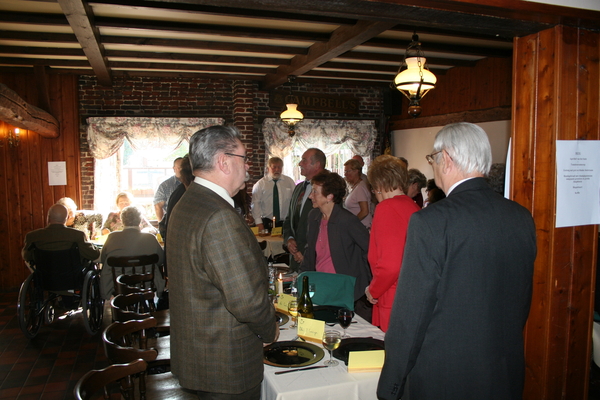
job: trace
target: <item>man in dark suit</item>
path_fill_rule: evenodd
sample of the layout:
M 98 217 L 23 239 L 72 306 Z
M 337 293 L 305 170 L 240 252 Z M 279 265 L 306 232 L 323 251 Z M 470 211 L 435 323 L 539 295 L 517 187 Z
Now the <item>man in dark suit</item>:
M 326 158 L 324 153 L 320 149 L 314 148 L 310 148 L 304 152 L 299 163 L 301 175 L 305 176 L 305 181 L 300 183 L 295 188 L 290 203 L 288 213 L 283 225 L 283 234 L 284 242 L 292 256 L 291 265 L 292 270 L 297 270 L 303 259 L 303 255 L 307 242 L 308 213 L 312 210 L 312 202 L 309 198 L 312 188 L 310 181 L 312 177 L 325 169 L 326 163 Z
M 377 391 L 379 399 L 460 400 L 502 399 L 513 400 L 522 398 L 525 370 L 523 340 L 523 330 L 530 308 L 534 259 L 536 255 L 536 234 L 533 219 L 527 209 L 495 193 L 483 178 L 491 166 L 491 149 L 486 133 L 477 125 L 466 123 L 447 125 L 436 136 L 433 153 L 426 157 L 432 166 L 436 184 L 449 196 L 414 214 L 410 219 L 403 261 L 389 327 L 385 338 L 386 356 Z
M 182 387 L 197 391 L 199 399 L 259 399 L 263 370 L 263 344 L 276 340 L 279 333 L 273 306 L 268 299 L 267 266 L 258 242 L 245 222 L 235 210 L 232 198 L 244 185 L 248 167 L 245 149 L 235 128 L 222 126 L 212 126 L 194 133 L 190 140 L 189 158 L 195 178 L 174 208 L 168 226 L 169 245 L 166 252 L 170 267 L 169 278 L 171 329 L 171 366 Z
M 65 225 L 68 218 L 68 212 L 67 208 L 60 204 L 56 204 L 50 207 L 47 216 L 47 221 L 48 225 L 44 228 L 38 229 L 28 233 L 25 238 L 24 246 L 22 250 L 22 256 L 28 266 L 33 260 L 33 245 L 42 250 L 66 250 L 71 248 L 74 243 L 78 245 L 81 261 L 83 265 L 88 264 L 92 261 L 96 260 L 100 256 L 100 252 L 92 243 L 88 242 L 85 233 L 76 229 L 70 228 Z

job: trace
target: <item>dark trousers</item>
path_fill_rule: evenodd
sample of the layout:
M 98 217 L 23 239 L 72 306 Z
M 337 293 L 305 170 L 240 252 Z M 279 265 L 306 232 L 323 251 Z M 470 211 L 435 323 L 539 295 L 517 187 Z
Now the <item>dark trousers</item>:
M 261 384 L 259 384 L 251 389 L 242 393 L 237 394 L 233 394 L 215 393 L 209 392 L 197 391 L 198 398 L 201 400 L 260 400 L 261 396 Z

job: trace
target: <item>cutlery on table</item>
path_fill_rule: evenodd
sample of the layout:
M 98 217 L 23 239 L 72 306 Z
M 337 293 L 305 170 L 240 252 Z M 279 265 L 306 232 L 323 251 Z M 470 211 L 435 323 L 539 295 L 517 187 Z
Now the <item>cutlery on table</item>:
M 319 366 L 315 366 L 304 368 L 294 369 L 290 370 L 280 371 L 275 372 L 275 375 L 278 375 L 292 372 L 301 371 L 311 370 L 312 369 L 326 368 L 329 366 L 323 365 Z

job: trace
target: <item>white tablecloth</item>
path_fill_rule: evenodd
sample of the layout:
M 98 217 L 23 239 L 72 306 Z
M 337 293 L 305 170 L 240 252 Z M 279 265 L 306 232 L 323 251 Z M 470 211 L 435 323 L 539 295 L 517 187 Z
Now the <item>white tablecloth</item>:
M 258 236 L 257 238 L 258 242 L 265 241 L 267 245 L 263 252 L 266 258 L 270 256 L 270 255 L 274 256 L 285 252 L 283 249 L 283 238 L 280 236 L 266 236 L 262 237 Z
M 275 375 L 274 372 L 289 369 L 265 365 L 264 378 L 262 385 L 262 400 L 327 400 L 332 399 L 355 400 L 377 400 L 376 390 L 380 372 L 348 373 L 346 364 L 338 359 L 339 365 L 332 367 Z M 353 318 L 359 323 L 353 324 L 346 330 L 351 337 L 369 337 L 384 340 L 384 333 L 380 329 L 368 323 L 358 315 Z M 280 330 L 279 342 L 293 339 L 297 333 L 295 329 Z M 342 328 L 337 324 L 332 327 L 326 326 L 326 330 L 336 330 L 343 332 Z M 329 357 L 329 351 L 325 350 L 325 357 L 315 365 L 322 365 Z M 292 322 L 288 322 L 283 328 L 288 328 Z

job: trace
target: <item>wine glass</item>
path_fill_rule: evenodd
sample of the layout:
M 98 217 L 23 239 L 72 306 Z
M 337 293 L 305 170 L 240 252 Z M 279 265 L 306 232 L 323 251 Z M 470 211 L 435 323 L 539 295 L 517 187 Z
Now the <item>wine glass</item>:
M 332 330 L 328 330 L 324 332 L 322 342 L 324 347 L 329 351 L 330 359 L 324 362 L 324 365 L 329 366 L 335 366 L 339 364 L 338 361 L 332 359 L 332 351 L 338 348 L 341 342 L 341 334 L 337 331 Z
M 354 312 L 349 309 L 345 308 L 343 308 L 338 311 L 338 321 L 340 325 L 344 330 L 344 334 L 343 334 L 342 338 L 347 338 L 351 337 L 346 333 L 346 330 L 350 325 L 352 321 L 353 315 L 354 317 Z
M 311 299 L 312 299 L 315 293 L 316 289 L 316 284 L 314 283 L 309 283 L 309 295 Z
M 295 300 L 291 300 L 288 304 L 288 311 L 292 318 L 292 325 L 289 326 L 294 329 L 297 325 L 298 306 L 298 302 Z

